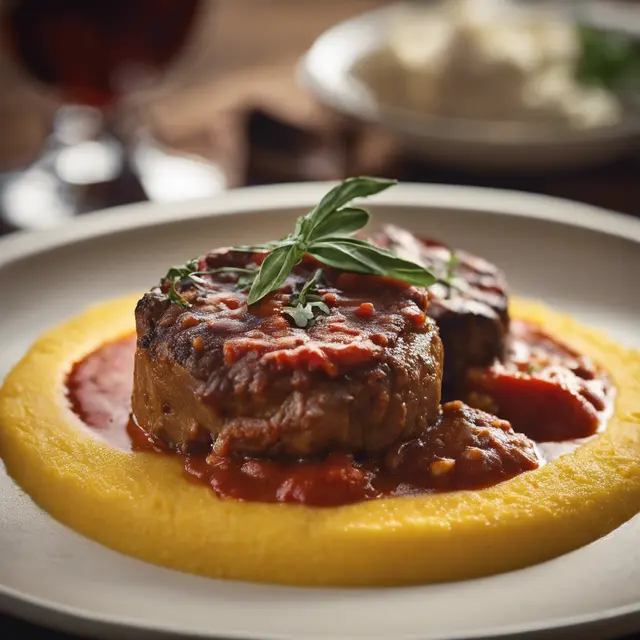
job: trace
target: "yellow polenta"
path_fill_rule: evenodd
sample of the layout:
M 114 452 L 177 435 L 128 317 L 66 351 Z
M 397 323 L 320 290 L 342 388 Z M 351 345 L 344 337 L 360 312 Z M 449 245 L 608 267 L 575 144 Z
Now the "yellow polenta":
M 95 307 L 43 335 L 8 376 L 0 393 L 0 453 L 11 476 L 38 504 L 63 523 L 116 550 L 158 564 L 206 576 L 297 585 L 397 585 L 469 578 L 518 568 L 562 554 L 604 535 L 640 510 L 640 352 L 621 348 L 603 336 L 534 303 L 513 302 L 512 316 L 538 321 L 552 334 L 605 366 L 612 374 L 618 389 L 615 413 L 605 434 L 558 460 L 489 489 L 417 497 L 375 500 L 337 508 L 312 508 L 298 505 L 247 503 L 218 499 L 210 489 L 184 480 L 181 458 L 117 451 L 93 437 L 70 411 L 64 396 L 65 377 L 72 364 L 104 343 L 130 333 L 134 327 L 133 308 L 138 297 L 129 297 Z

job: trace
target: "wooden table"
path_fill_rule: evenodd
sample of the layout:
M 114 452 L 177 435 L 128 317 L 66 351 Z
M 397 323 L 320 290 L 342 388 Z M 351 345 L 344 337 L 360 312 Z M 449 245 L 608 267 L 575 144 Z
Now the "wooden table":
M 480 185 L 544 193 L 575 199 L 640 216 L 640 157 L 631 157 L 609 166 L 582 172 L 547 175 L 494 176 L 465 174 L 426 165 L 408 156 L 383 134 L 337 120 L 322 110 L 294 85 L 293 74 L 296 61 L 317 35 L 338 20 L 384 3 L 372 0 L 325 0 L 316 3 L 297 0 L 219 0 L 210 20 L 203 28 L 204 42 L 199 64 L 190 70 L 191 81 L 175 89 L 168 88 L 145 107 L 144 116 L 158 137 L 172 147 L 199 152 L 225 168 L 230 186 L 259 183 L 333 177 L 358 172 L 390 173 L 405 180 Z M 33 157 L 49 127 L 52 104 L 26 87 L 0 64 L 0 83 L 16 88 L 0 96 L 0 169 L 18 165 Z M 37 627 L 6 616 L 0 616 L 0 639 L 66 640 L 69 636 Z M 336 151 L 336 140 L 349 140 L 350 149 Z M 291 157 L 313 158 L 315 162 L 291 163 Z M 110 195 L 105 196 L 104 207 L 111 204 Z M 139 195 L 130 199 L 144 198 L 143 192 L 131 192 Z M 11 229 L 0 225 L 0 233 Z

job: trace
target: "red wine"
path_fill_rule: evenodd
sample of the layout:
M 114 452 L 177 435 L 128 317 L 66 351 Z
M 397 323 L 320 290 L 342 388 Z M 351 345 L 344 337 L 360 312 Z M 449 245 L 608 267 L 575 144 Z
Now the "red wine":
M 53 86 L 65 100 L 100 107 L 112 102 L 122 90 L 127 78 L 135 74 L 161 71 L 170 63 L 186 41 L 200 0 L 5 0 L 2 7 L 3 39 L 7 41 L 12 53 L 29 73 L 40 82 Z

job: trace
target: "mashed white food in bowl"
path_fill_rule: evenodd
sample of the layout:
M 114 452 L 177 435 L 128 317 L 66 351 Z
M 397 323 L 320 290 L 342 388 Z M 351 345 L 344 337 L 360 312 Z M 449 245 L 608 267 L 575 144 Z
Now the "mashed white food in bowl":
M 392 28 L 388 48 L 360 66 L 360 75 L 373 89 L 382 103 L 426 113 L 451 117 L 499 121 L 555 123 L 577 128 L 592 128 L 616 124 L 622 119 L 622 106 L 614 94 L 602 88 L 582 86 L 577 80 L 575 71 L 580 54 L 580 44 L 576 26 L 554 13 L 538 8 L 522 8 L 501 0 L 451 0 L 433 8 L 418 8 Z

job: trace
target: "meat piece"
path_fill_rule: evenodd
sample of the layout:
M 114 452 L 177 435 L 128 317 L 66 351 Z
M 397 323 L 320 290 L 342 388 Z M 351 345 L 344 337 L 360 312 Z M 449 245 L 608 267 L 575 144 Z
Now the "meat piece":
M 354 452 L 380 451 L 399 439 L 411 438 L 422 432 L 439 414 L 443 352 L 435 323 L 427 316 L 428 292 L 393 280 L 323 268 L 317 287 L 330 313 L 319 316 L 311 327 L 300 328 L 282 311 L 320 265 L 306 257 L 295 269 L 282 288 L 248 309 L 247 291 L 238 289 L 238 274 L 226 272 L 204 277 L 208 282 L 202 290 L 187 285 L 181 293 L 191 304 L 187 310 L 167 301 L 165 292 L 157 289 L 145 295 L 136 307 L 137 341 L 132 408 L 139 426 L 174 448 L 185 452 L 212 444 L 215 455 L 230 454 L 308 456 L 336 449 Z M 199 270 L 258 265 L 266 255 L 224 251 L 212 253 L 199 260 Z
M 441 490 L 477 488 L 491 486 L 525 471 L 537 468 L 540 462 L 534 443 L 522 434 L 514 432 L 508 422 L 488 413 L 469 407 L 458 400 L 442 405 L 441 417 L 421 438 L 408 441 L 394 447 L 386 455 L 386 465 L 406 477 L 406 484 L 409 485 L 422 475 L 424 486 Z
M 373 242 L 392 251 L 402 257 L 431 269 L 442 281 L 430 288 L 431 298 L 428 313 L 437 323 L 444 348 L 445 360 L 443 383 L 444 398 L 453 397 L 465 377 L 465 373 L 471 366 L 486 366 L 503 357 L 509 328 L 508 299 L 504 275 L 497 267 L 483 259 L 461 250 L 454 250 L 455 258 L 451 263 L 452 250 L 435 240 L 418 238 L 406 230 L 389 225 L 372 238 Z

